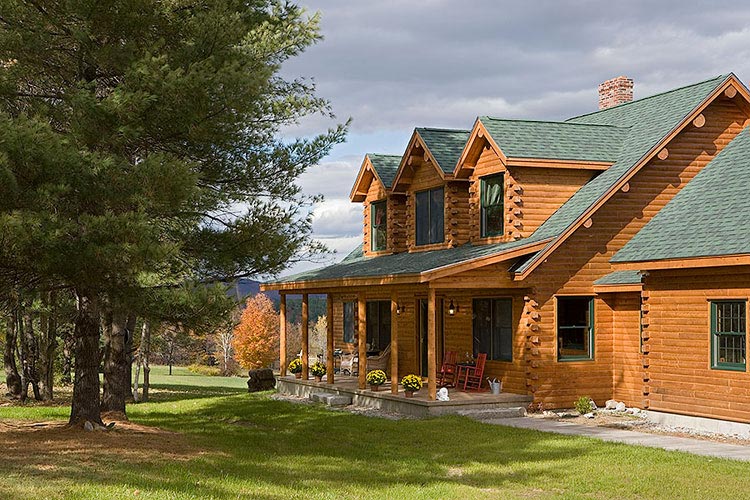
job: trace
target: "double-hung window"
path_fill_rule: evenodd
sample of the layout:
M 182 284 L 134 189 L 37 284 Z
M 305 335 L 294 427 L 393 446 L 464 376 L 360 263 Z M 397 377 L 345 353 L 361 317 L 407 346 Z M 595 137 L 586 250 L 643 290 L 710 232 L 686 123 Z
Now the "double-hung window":
M 557 297 L 557 326 L 558 348 L 558 360 L 591 360 L 594 356 L 594 297 L 568 296 L 570 297 Z
M 390 344 L 391 338 L 391 301 L 368 301 L 366 304 L 366 328 L 367 326 L 366 339 L 370 351 L 382 351 Z
M 355 343 L 356 321 L 356 314 L 357 302 L 353 301 L 343 303 L 344 313 L 343 336 L 343 343 Z
M 415 196 L 416 200 L 416 245 L 424 245 L 444 242 L 444 189 L 440 187 L 424 191 L 417 192 Z
M 371 251 L 379 251 L 386 250 L 387 244 L 387 204 L 385 200 L 371 204 L 371 235 Z
M 473 348 L 475 356 L 480 353 L 486 353 L 489 360 L 512 361 L 513 333 L 512 299 L 508 298 L 497 299 L 483 298 L 473 300 Z
M 746 301 L 717 301 L 711 302 L 711 324 L 712 368 L 744 371 L 746 367 Z
M 503 234 L 504 226 L 503 202 L 504 184 L 504 178 L 503 174 L 499 174 L 480 178 L 480 215 L 481 237 L 499 236 Z

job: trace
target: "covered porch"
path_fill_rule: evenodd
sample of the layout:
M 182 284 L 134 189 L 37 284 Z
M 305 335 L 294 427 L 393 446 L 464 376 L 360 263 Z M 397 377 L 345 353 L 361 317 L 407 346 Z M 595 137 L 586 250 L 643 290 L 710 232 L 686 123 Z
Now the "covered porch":
M 496 377 L 504 381 L 502 398 L 514 396 L 527 397 L 523 354 L 525 347 L 522 337 L 515 337 L 514 333 L 524 313 L 524 291 L 519 288 L 499 290 L 441 288 L 424 285 L 378 286 L 332 290 L 312 289 L 281 292 L 280 308 L 281 324 L 280 372 L 282 380 L 286 377 L 288 362 L 299 354 L 302 366 L 301 382 L 304 386 L 311 379 L 310 366 L 317 359 L 324 360 L 327 370 L 321 384 L 370 393 L 365 375 L 372 369 L 382 369 L 388 373 L 388 380 L 377 393 L 405 399 L 399 380 L 408 373 L 422 376 L 424 387 L 415 394 L 415 401 L 435 402 L 440 383 L 440 371 L 446 352 L 456 353 L 459 361 L 474 354 L 498 351 L 488 358 L 481 390 L 463 393 L 458 387 L 449 389 L 451 401 L 474 401 L 491 396 L 485 377 Z M 503 314 L 508 317 L 508 324 L 502 325 L 505 345 L 487 345 L 483 339 L 477 339 L 475 307 L 493 300 L 506 307 Z M 309 298 L 310 294 L 325 294 L 327 301 L 327 325 L 325 350 L 311 349 L 309 327 Z M 301 296 L 301 349 L 295 346 L 293 353 L 287 350 L 287 297 L 290 293 Z M 341 350 L 350 357 L 357 355 L 356 376 L 348 376 L 356 371 L 349 365 L 342 371 Z M 490 296 L 504 298 L 486 299 Z

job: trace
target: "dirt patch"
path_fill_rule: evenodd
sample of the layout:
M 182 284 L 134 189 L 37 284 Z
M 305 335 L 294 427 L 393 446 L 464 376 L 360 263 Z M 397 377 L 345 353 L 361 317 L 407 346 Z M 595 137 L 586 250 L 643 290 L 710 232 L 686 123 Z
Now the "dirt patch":
M 131 422 L 119 422 L 110 430 L 89 432 L 76 428 L 71 428 L 61 421 L 30 423 L 17 420 L 0 420 L 0 446 L 3 450 L 4 458 L 15 466 L 25 466 L 40 472 L 56 471 L 62 462 L 74 461 L 80 466 L 94 466 L 104 460 L 111 460 L 114 456 L 119 460 L 134 462 L 142 462 L 168 460 L 187 461 L 206 452 L 193 445 L 181 434 L 153 427 L 144 426 Z

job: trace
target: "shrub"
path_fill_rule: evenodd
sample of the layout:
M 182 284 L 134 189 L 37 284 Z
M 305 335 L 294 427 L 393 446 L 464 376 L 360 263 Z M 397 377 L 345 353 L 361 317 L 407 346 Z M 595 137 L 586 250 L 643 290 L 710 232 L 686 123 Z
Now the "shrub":
M 220 367 L 216 366 L 211 366 L 196 364 L 192 364 L 187 367 L 190 372 L 201 375 L 208 376 L 218 376 L 222 375 Z
M 409 374 L 402 378 L 401 384 L 407 392 L 408 391 L 415 392 L 422 388 L 422 381 L 421 377 L 413 374 Z
M 385 383 L 386 379 L 386 373 L 382 370 L 376 369 L 378 370 L 373 370 L 368 372 L 366 376 L 366 380 L 369 385 L 375 386 L 379 386 Z
M 575 403 L 575 409 L 582 415 L 593 412 L 593 406 L 591 402 L 591 398 L 588 396 L 581 396 Z
M 300 359 L 296 358 L 289 362 L 288 368 L 289 372 L 293 374 L 301 373 L 302 371 L 302 364 Z
M 326 365 L 322 362 L 320 361 L 316 361 L 311 365 L 310 369 L 311 375 L 321 377 L 325 375 L 327 371 Z

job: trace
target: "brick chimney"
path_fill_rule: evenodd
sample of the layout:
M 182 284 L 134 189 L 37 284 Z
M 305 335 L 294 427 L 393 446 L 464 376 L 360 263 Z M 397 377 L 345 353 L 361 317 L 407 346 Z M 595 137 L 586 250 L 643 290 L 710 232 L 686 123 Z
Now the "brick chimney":
M 609 108 L 613 106 L 633 101 L 633 80 L 624 76 L 620 76 L 601 83 L 598 87 L 599 99 L 599 108 L 600 110 Z

